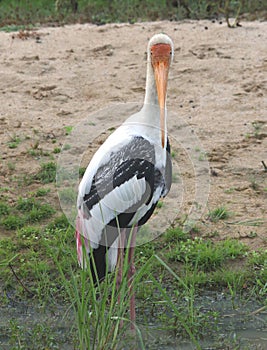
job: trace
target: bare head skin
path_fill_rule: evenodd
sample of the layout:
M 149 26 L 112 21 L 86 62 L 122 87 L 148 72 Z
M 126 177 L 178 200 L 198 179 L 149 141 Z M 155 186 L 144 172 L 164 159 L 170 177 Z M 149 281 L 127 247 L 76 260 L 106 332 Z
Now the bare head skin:
M 157 34 L 150 39 L 148 46 L 148 64 L 151 64 L 153 71 L 156 87 L 159 107 L 160 109 L 160 117 L 161 137 L 162 145 L 164 148 L 165 122 L 165 108 L 167 91 L 167 87 L 168 75 L 170 66 L 173 59 L 173 44 L 171 39 L 167 35 L 163 34 Z

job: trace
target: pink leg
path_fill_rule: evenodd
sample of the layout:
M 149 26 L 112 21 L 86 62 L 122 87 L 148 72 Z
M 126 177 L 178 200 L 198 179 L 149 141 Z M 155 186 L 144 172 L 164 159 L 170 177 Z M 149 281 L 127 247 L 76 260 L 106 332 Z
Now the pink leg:
M 130 314 L 131 326 L 131 330 L 135 330 L 135 321 L 136 317 L 135 302 L 135 294 L 133 290 L 133 286 L 132 285 L 135 271 L 134 258 L 134 253 L 136 242 L 136 237 L 138 229 L 137 225 L 133 229 L 130 245 L 128 259 L 129 264 L 128 279 L 128 284 L 130 296 Z
M 117 291 L 119 290 L 122 280 L 123 270 L 124 254 L 125 236 L 126 229 L 123 229 L 121 232 L 119 239 L 119 243 L 117 261 L 117 265 L 118 271 L 116 283 Z M 118 303 L 120 303 L 120 292 L 118 295 Z M 124 326 L 123 325 L 123 321 L 120 321 L 120 327 Z

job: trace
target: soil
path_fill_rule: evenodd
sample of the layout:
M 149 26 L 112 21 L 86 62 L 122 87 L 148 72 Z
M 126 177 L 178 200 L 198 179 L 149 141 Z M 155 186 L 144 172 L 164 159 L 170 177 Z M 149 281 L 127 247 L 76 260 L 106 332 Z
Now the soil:
M 20 196 L 24 196 L 40 187 L 51 186 L 34 183 L 25 187 L 23 177 L 37 172 L 41 163 L 51 161 L 50 156 L 59 157 L 54 148 L 60 148 L 67 140 L 68 126 L 76 126 L 83 120 L 89 120 L 88 127 L 89 136 L 88 143 L 92 155 L 106 135 L 129 116 L 124 114 L 125 106 L 141 106 L 144 99 L 146 66 L 146 47 L 149 39 L 154 33 L 165 32 L 174 40 L 175 58 L 170 71 L 168 90 L 168 128 L 173 148 L 173 158 L 179 173 L 178 186 L 174 191 L 182 189 L 184 193 L 182 199 L 171 193 L 167 200 L 172 210 L 172 218 L 182 222 L 192 208 L 201 202 L 201 215 L 196 223 L 197 235 L 210 236 L 220 239 L 228 237 L 238 238 L 254 249 L 267 248 L 266 221 L 267 173 L 262 161 L 267 165 L 267 98 L 267 60 L 266 56 L 267 22 L 244 22 L 241 27 L 230 29 L 223 23 L 207 21 L 190 21 L 172 22 L 164 21 L 149 23 L 96 25 L 86 24 L 69 25 L 64 27 L 45 27 L 32 32 L 9 33 L 0 32 L 0 140 L 1 144 L 0 173 L 1 196 L 5 195 L 11 204 Z M 224 205 L 230 214 L 228 218 L 214 222 L 209 219 L 209 211 Z M 60 209 L 56 188 L 48 195 L 47 199 Z M 10 142 L 17 138 L 17 147 L 10 149 Z M 201 175 L 205 182 L 202 188 Z M 196 183 L 200 189 L 197 195 Z

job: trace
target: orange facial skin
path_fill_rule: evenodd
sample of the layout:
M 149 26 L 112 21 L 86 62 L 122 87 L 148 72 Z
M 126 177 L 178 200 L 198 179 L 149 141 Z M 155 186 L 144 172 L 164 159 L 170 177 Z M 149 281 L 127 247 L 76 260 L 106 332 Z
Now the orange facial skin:
M 172 50 L 170 44 L 156 44 L 151 47 L 151 62 L 154 72 L 155 79 L 157 91 L 160 110 L 160 119 L 161 137 L 162 147 L 165 147 L 165 105 L 167 88 L 168 74 L 171 60 Z

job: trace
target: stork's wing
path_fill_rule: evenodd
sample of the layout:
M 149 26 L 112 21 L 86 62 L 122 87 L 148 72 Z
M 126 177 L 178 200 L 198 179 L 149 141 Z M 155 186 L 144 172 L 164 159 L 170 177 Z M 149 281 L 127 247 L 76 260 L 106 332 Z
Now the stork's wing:
M 111 246 L 118 235 L 118 228 L 128 227 L 133 224 L 137 224 L 140 218 L 138 212 L 142 216 L 146 213 L 159 198 L 155 198 L 153 202 L 153 196 L 155 189 L 155 183 L 162 183 L 161 189 L 163 186 L 163 176 L 159 171 L 155 171 L 155 147 L 147 140 L 141 137 L 132 137 L 128 143 L 114 153 L 111 151 L 106 163 L 101 165 L 96 171 L 93 177 L 89 192 L 82 194 L 82 199 L 79 210 L 82 217 L 81 234 L 88 238 L 92 244 L 93 248 L 97 248 L 99 244 Z
M 166 156 L 166 160 L 165 177 L 165 183 L 162 195 L 164 197 L 167 195 L 170 190 L 172 182 L 172 168 L 171 153 L 171 149 L 169 139 L 167 138 Z

